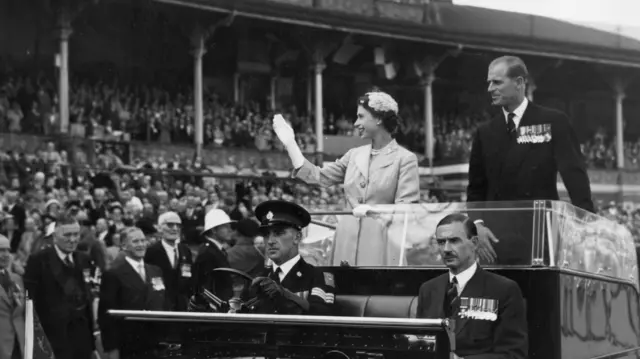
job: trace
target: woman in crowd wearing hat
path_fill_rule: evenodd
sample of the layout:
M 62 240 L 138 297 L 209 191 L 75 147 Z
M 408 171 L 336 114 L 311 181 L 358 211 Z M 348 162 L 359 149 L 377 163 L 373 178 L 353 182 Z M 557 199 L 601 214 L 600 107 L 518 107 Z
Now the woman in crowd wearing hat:
M 256 290 L 260 300 L 256 307 L 259 312 L 274 312 L 282 314 L 301 314 L 332 315 L 335 298 L 335 284 L 333 274 L 324 272 L 320 269 L 309 264 L 300 256 L 298 247 L 302 239 L 302 231 L 310 222 L 310 215 L 305 209 L 298 205 L 290 202 L 279 200 L 271 200 L 262 203 L 255 208 L 255 215 L 260 219 L 262 224 L 260 228 L 266 239 L 266 252 L 273 264 L 263 272 L 263 276 L 255 278 L 251 287 Z
M 357 117 L 354 127 L 360 138 L 371 140 L 371 144 L 351 149 L 337 161 L 321 168 L 306 160 L 296 142 L 294 131 L 285 121 L 281 115 L 275 115 L 273 122 L 273 128 L 278 137 L 284 145 L 295 169 L 294 176 L 306 182 L 326 186 L 343 184 L 347 208 L 353 211 L 354 217 L 345 216 L 341 218 L 336 232 L 333 249 L 333 265 L 346 264 L 353 265 L 390 265 L 397 264 L 403 252 L 394 242 L 388 240 L 386 228 L 390 221 L 382 218 L 365 217 L 372 205 L 411 203 L 417 203 L 420 197 L 419 184 L 418 161 L 416 155 L 398 145 L 394 138 L 399 126 L 398 104 L 391 96 L 383 92 L 368 92 L 358 100 Z

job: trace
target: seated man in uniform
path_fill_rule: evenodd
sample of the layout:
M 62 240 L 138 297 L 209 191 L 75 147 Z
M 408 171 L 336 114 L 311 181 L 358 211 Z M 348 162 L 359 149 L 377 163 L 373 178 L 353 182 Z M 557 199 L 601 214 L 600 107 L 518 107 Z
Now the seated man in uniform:
M 309 213 L 303 208 L 293 203 L 279 200 L 274 200 L 261 203 L 255 208 L 255 214 L 262 224 L 260 228 L 265 238 L 266 244 L 266 253 L 273 263 L 272 267 L 266 268 L 262 276 L 255 278 L 252 284 L 252 289 L 258 293 L 258 302 L 255 307 L 257 311 L 261 312 L 285 314 L 303 314 L 332 315 L 335 296 L 335 286 L 333 274 L 322 271 L 309 264 L 300 256 L 298 247 L 302 239 L 302 229 L 308 225 L 311 219 Z
M 417 318 L 451 318 L 455 320 L 456 358 L 493 359 L 507 358 L 516 359 L 528 357 L 528 333 L 524 299 L 517 283 L 505 277 L 483 270 L 477 263 L 478 232 L 475 224 L 465 214 L 453 213 L 443 218 L 436 227 L 436 240 L 440 254 L 449 272 L 426 282 L 420 287 L 417 314 Z

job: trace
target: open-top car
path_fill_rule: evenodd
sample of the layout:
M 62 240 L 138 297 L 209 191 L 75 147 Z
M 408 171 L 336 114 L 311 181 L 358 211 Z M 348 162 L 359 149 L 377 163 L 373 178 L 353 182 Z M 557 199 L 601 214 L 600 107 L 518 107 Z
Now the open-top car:
M 333 228 L 341 225 L 341 216 L 351 216 L 350 212 L 332 213 L 312 213 L 313 222 L 301 247 L 305 260 L 334 274 L 336 285 L 335 312 L 333 316 L 285 315 L 255 313 L 247 287 L 251 278 L 236 271 L 217 270 L 235 276 L 233 298 L 222 299 L 209 292 L 225 312 L 201 313 L 110 311 L 112 315 L 124 320 L 154 322 L 157 328 L 181 326 L 182 330 L 171 330 L 172 336 L 158 334 L 158 342 L 164 343 L 157 354 L 167 357 L 228 357 L 251 356 L 286 358 L 410 358 L 449 357 L 455 346 L 455 333 L 459 318 L 438 318 L 416 319 L 417 297 L 420 284 L 445 272 L 434 237 L 436 224 L 449 213 L 463 212 L 473 219 L 482 220 L 500 241 L 492 244 L 498 256 L 492 264 L 479 263 L 483 268 L 511 279 L 519 285 L 525 300 L 530 358 L 605 358 L 638 357 L 640 353 L 640 329 L 637 256 L 633 238 L 625 227 L 561 201 L 520 201 L 511 202 L 388 205 L 372 207 L 361 221 L 377 221 L 384 233 L 373 240 L 384 241 L 385 253 L 367 261 L 366 267 L 351 262 L 334 265 L 333 251 L 338 241 L 360 241 L 354 245 L 355 251 L 368 250 L 371 245 L 354 233 L 350 236 L 339 229 L 334 236 Z

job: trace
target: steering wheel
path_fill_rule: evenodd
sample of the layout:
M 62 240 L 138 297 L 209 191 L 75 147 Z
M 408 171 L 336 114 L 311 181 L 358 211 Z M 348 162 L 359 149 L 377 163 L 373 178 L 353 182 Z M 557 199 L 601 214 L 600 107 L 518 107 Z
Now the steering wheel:
M 227 274 L 231 281 L 222 283 L 225 288 L 224 293 L 213 293 L 207 289 L 203 289 L 203 297 L 211 304 L 223 312 L 236 313 L 242 311 L 253 311 L 253 305 L 257 300 L 257 295 L 250 292 L 249 288 L 254 278 L 245 272 L 231 268 L 216 268 L 211 273 L 215 278 L 217 274 Z M 227 285 L 231 287 L 231 292 L 228 291 Z M 214 278 L 214 283 L 218 282 Z M 221 299 L 219 295 L 223 297 Z

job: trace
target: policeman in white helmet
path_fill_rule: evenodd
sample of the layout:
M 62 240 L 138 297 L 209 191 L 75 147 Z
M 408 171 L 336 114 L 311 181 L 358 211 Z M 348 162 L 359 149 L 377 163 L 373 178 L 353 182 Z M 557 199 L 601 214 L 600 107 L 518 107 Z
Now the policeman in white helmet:
M 215 268 L 229 268 L 226 250 L 229 246 L 232 239 L 233 230 L 230 226 L 234 223 L 224 211 L 219 209 L 212 209 L 206 214 L 204 228 L 202 234 L 205 242 L 199 251 L 194 264 L 194 280 L 197 298 L 201 292 L 205 288 L 224 299 L 231 296 L 231 285 L 217 276 L 215 286 L 212 281 L 213 279 L 212 273 Z

